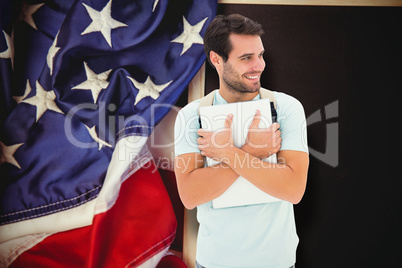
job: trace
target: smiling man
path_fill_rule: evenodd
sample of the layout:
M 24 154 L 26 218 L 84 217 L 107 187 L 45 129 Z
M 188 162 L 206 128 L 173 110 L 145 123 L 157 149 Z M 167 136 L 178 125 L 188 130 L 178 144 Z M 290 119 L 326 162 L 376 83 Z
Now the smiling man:
M 234 57 L 234 61 L 227 61 L 222 65 L 221 76 L 222 79 L 221 84 L 234 94 L 234 92 L 241 93 L 254 93 L 259 91 L 260 87 L 260 76 L 265 67 L 265 63 L 263 57 L 264 50 L 263 45 L 259 36 L 252 36 L 232 34 L 229 39 L 232 44 L 239 44 L 230 52 Z M 219 64 L 219 55 L 214 52 L 211 55 L 211 60 Z M 249 51 L 251 52 L 242 53 L 245 51 Z
M 216 133 L 200 128 L 198 110 L 199 100 L 190 103 L 179 112 L 175 125 L 176 155 L 175 171 L 179 193 L 182 201 L 186 208 L 191 209 L 197 207 L 197 218 L 200 224 L 197 241 L 197 267 L 215 268 L 230 267 L 257 267 L 286 268 L 293 267 L 296 261 L 296 250 L 298 243 L 294 218 L 293 205 L 300 201 L 305 191 L 309 161 L 306 137 L 305 118 L 303 107 L 296 99 L 284 93 L 273 92 L 277 104 L 278 122 L 265 129 L 256 131 L 260 118 L 259 111 L 255 114 L 249 130 L 246 142 L 240 149 L 233 144 L 231 124 L 233 120 L 232 114 L 227 116 L 224 130 Z M 219 90 L 215 91 L 213 105 L 256 100 L 260 99 L 260 77 L 266 66 L 263 56 L 265 50 L 260 37 L 263 33 L 261 25 L 241 15 L 234 14 L 227 16 L 218 15 L 209 25 L 204 37 L 204 45 L 208 61 L 216 70 L 219 76 Z M 244 178 L 266 193 L 281 200 L 276 202 L 216 209 L 212 205 L 212 200 L 223 194 L 240 176 Z M 268 165 L 262 160 L 277 152 L 278 163 Z M 205 156 L 219 161 L 219 164 L 209 167 L 205 165 Z

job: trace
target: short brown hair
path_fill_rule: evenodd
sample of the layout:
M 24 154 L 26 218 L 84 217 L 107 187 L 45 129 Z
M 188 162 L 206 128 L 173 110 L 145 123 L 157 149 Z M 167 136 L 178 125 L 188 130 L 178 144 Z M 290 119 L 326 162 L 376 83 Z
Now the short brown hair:
M 239 14 L 232 14 L 227 16 L 221 15 L 216 16 L 213 20 L 208 27 L 204 36 L 204 50 L 208 60 L 213 67 L 209 57 L 210 51 L 214 51 L 223 58 L 225 63 L 228 59 L 228 55 L 232 49 L 232 45 L 230 41 L 229 36 L 231 33 L 245 35 L 257 35 L 261 36 L 264 32 L 260 24 L 246 17 Z

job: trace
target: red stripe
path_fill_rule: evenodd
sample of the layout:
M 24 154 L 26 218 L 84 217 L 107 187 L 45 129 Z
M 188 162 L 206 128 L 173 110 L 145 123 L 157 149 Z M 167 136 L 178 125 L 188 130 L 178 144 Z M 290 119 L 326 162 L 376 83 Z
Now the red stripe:
M 92 225 L 52 235 L 20 256 L 11 267 L 50 267 L 54 268 L 61 267 L 114 267 L 137 266 L 167 247 L 173 242 L 177 225 L 174 212 L 168 195 L 160 176 L 153 162 L 149 162 L 146 166 L 136 172 L 122 184 L 119 196 L 115 204 L 111 209 L 104 213 L 96 215 Z
M 177 256 L 171 255 L 167 255 L 169 256 L 165 256 L 159 263 L 157 267 L 158 268 L 187 268 L 186 264 L 179 258 Z

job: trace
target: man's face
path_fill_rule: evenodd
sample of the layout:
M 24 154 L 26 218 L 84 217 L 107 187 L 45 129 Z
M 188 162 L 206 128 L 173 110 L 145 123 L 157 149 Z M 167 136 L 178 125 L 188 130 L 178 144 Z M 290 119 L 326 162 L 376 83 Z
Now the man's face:
M 258 35 L 243 35 L 231 34 L 229 37 L 232 44 L 232 50 L 229 55 L 227 62 L 223 63 L 222 76 L 222 80 L 229 90 L 233 90 L 240 93 L 252 93 L 257 92 L 260 88 L 260 77 L 265 67 L 265 62 L 263 58 L 264 48 L 261 39 Z

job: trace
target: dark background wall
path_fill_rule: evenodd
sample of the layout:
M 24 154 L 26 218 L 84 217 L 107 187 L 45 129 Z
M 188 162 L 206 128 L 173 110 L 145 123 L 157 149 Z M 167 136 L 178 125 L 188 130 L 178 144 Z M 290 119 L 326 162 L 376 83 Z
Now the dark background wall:
M 299 99 L 304 106 L 308 124 L 308 139 L 311 152 L 307 190 L 301 203 L 295 206 L 296 221 L 300 242 L 297 254 L 297 268 L 311 268 L 400 267 L 402 247 L 402 193 L 400 127 L 402 80 L 402 8 L 376 7 L 274 6 L 270 5 L 219 5 L 218 14 L 240 13 L 262 23 L 266 34 L 262 37 L 266 52 L 265 57 L 267 66 L 262 78 L 262 85 L 272 90 L 285 92 Z M 218 87 L 216 72 L 208 66 L 205 91 L 209 92 Z M 337 148 L 327 148 L 330 143 Z

